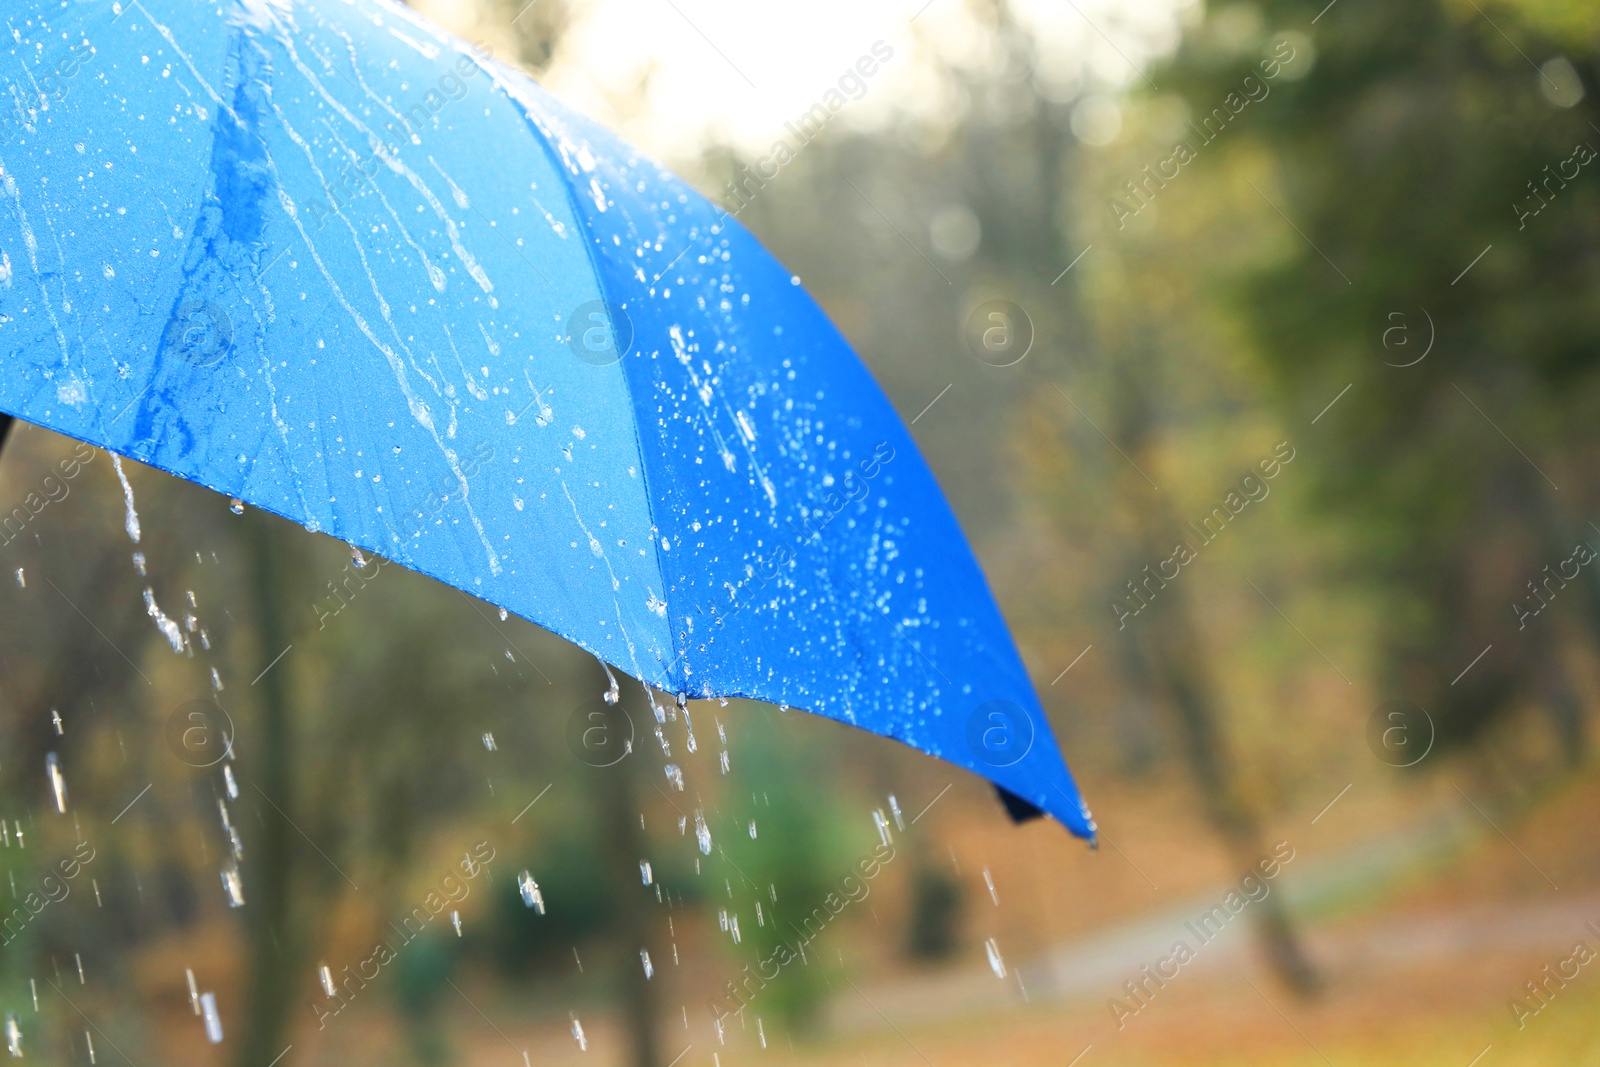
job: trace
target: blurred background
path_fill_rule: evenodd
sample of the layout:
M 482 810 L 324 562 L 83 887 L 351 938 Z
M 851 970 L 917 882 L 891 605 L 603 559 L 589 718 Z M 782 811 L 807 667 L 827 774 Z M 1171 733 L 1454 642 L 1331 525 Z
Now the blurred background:
M 1600 329 L 1600 8 L 1580 0 L 1351 0 L 1205 4 L 1180 0 L 816 0 L 803 6 L 684 0 L 416 0 L 415 7 L 658 156 L 735 214 L 794 270 L 855 345 L 912 429 L 974 543 L 1103 834 L 1095 852 L 1046 821 L 1013 827 L 984 782 L 885 741 L 799 711 L 698 700 L 668 726 L 671 763 L 652 740 L 654 697 L 625 680 L 615 708 L 594 658 L 486 604 L 170 477 L 29 426 L 15 429 L 0 466 L 0 847 L 10 894 L 0 921 L 0 997 L 10 1055 L 44 1063 L 801 1065 L 1600 1064 L 1600 782 L 1591 748 L 1600 683 Z M 1002 359 L 978 340 L 996 328 L 1010 337 Z

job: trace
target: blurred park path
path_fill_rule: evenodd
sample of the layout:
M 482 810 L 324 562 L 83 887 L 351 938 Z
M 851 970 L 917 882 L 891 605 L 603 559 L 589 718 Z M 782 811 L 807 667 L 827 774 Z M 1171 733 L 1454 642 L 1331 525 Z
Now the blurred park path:
M 1463 805 L 1322 856 L 1307 856 L 1284 868 L 1271 891 L 1284 893 L 1291 909 L 1304 924 L 1309 948 L 1330 985 L 1353 981 L 1376 968 L 1427 967 L 1493 956 L 1567 952 L 1586 933 L 1585 922 L 1600 922 L 1600 896 L 1590 888 L 1508 903 L 1470 902 L 1410 914 L 1376 913 L 1371 907 L 1391 887 L 1460 856 L 1494 833 L 1472 809 Z M 838 993 L 830 1008 L 830 1021 L 842 1034 L 948 1020 L 1012 1006 L 1120 997 L 1132 1006 L 1123 983 L 1143 980 L 1141 969 L 1169 956 L 1180 938 L 1196 950 L 1193 961 L 1181 967 L 1167 985 L 1237 976 L 1261 970 L 1259 951 L 1246 920 L 1250 904 L 1203 944 L 1194 928 L 1237 884 L 1221 884 L 1106 931 L 1018 958 L 1002 981 L 980 961 L 962 969 L 870 984 Z

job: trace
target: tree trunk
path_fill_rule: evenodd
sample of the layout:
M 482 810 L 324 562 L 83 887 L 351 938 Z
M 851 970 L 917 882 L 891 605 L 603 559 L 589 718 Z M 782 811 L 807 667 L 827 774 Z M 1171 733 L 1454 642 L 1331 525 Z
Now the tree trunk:
M 287 693 L 288 664 L 279 662 L 259 678 L 258 728 L 250 748 L 240 754 L 248 771 L 241 795 L 259 790 L 264 795 L 247 798 L 261 813 L 242 866 L 246 883 L 244 911 L 249 933 L 249 966 L 246 987 L 246 1020 L 235 1060 L 239 1067 L 267 1067 L 285 1050 L 292 998 L 297 987 L 302 954 L 292 906 L 296 868 L 292 820 L 295 810 L 292 721 Z M 268 517 L 252 513 L 244 543 L 249 550 L 258 622 L 258 652 L 268 664 L 288 645 L 281 610 L 279 552 Z
M 594 767 L 590 772 L 602 820 L 603 854 L 610 888 L 608 908 L 616 938 L 615 952 L 618 984 L 623 1007 L 633 1067 L 660 1067 L 662 1061 L 657 1043 L 657 1003 L 652 979 L 646 977 L 639 951 L 648 949 L 650 915 L 639 877 L 639 863 L 646 851 L 640 819 L 638 780 L 644 769 L 643 753 L 639 750 L 642 734 L 635 739 L 635 751 L 610 767 Z M 661 961 L 653 955 L 653 964 Z

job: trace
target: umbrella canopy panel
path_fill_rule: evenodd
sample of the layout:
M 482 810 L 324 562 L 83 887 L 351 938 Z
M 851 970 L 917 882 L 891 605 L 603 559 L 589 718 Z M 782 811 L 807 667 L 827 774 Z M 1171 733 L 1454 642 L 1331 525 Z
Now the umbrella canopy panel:
M 29 0 L 0 68 L 15 109 L 0 135 L 0 409 L 152 464 L 383 555 L 520 614 L 653 685 L 693 696 L 748 696 L 809 710 L 893 737 L 980 773 L 1083 834 L 1093 832 L 1016 650 L 953 515 L 895 412 L 843 338 L 793 279 L 736 221 L 604 130 L 568 112 L 521 75 L 433 29 L 403 8 L 374 0 L 133 0 L 127 5 Z

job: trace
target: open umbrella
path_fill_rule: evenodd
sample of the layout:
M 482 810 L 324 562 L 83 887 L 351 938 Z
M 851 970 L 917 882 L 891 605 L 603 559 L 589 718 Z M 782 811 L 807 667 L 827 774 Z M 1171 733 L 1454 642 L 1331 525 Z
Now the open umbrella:
M 688 697 L 745 696 L 808 710 L 897 739 L 990 778 L 1018 817 L 1045 809 L 1081 836 L 1094 832 L 1014 645 L 957 524 L 904 426 L 848 345 L 792 277 L 736 222 L 661 167 L 557 103 L 524 77 L 383 0 L 21 0 L 0 63 L 6 91 L 0 126 L 0 410 L 161 468 L 432 576 L 551 629 L 647 684 Z

